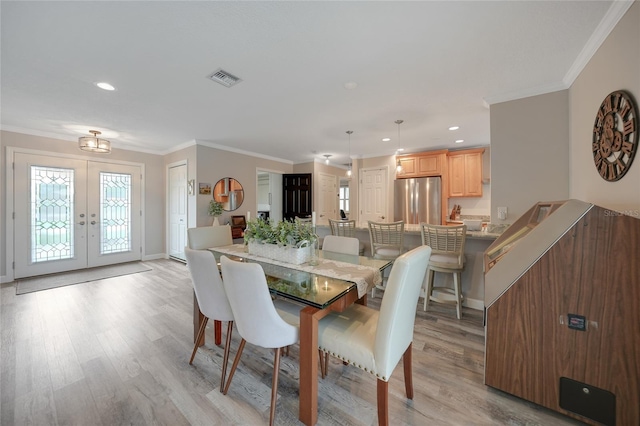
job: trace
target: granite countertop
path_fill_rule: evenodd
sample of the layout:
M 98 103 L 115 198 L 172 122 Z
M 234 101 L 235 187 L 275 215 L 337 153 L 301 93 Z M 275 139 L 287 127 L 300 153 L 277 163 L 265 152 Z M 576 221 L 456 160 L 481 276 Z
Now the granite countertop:
M 509 225 L 507 224 L 494 224 L 488 223 L 481 231 L 467 231 L 467 238 L 491 240 L 495 240 L 506 230 Z M 420 225 L 414 224 L 405 224 L 405 234 L 414 235 L 420 235 Z M 356 223 L 357 230 L 364 231 L 368 231 L 368 224 Z M 329 228 L 329 225 L 318 225 L 318 227 Z

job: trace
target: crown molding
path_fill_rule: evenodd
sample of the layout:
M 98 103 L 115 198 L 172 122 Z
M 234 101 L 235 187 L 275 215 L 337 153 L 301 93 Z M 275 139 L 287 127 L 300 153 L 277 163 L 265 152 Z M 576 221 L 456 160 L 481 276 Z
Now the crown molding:
M 268 160 L 275 161 L 287 164 L 294 164 L 292 161 L 270 156 L 234 148 L 204 140 L 199 140 L 195 139 L 195 144 L 225 151 L 232 152 L 253 157 L 260 158 Z
M 634 2 L 636 0 L 614 0 L 611 6 L 594 31 L 573 64 L 563 78 L 563 83 L 568 87 L 570 87 L 617 24 Z

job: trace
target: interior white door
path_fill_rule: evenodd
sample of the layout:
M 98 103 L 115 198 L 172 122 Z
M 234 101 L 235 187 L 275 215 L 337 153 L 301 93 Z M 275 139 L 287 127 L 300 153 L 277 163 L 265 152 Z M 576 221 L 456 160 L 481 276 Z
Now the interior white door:
M 329 174 L 319 173 L 319 201 L 317 211 L 318 220 L 317 225 L 328 225 L 328 218 L 337 219 L 337 204 L 338 200 L 337 177 Z
M 388 213 L 389 206 L 388 195 L 387 168 L 375 168 L 373 169 L 362 169 L 360 181 L 360 198 L 359 202 L 361 207 L 359 220 L 366 224 L 367 221 L 382 222 L 389 222 Z
M 187 165 L 183 164 L 169 168 L 169 256 L 186 261 L 184 253 L 184 248 L 187 244 Z
M 20 278 L 141 259 L 141 169 L 137 166 L 122 165 L 34 154 L 16 153 L 14 157 L 14 207 L 15 213 L 14 230 L 15 278 Z

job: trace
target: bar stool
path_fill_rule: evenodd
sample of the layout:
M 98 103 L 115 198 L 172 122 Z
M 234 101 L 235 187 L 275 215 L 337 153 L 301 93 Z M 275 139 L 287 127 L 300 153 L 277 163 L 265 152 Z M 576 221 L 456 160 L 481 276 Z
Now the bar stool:
M 368 223 L 371 247 L 372 257 L 380 259 L 394 260 L 402 254 L 404 249 L 404 221 L 399 221 L 387 223 L 374 222 L 370 221 Z M 377 285 L 372 290 L 372 297 L 375 297 L 375 289 L 384 291 L 386 284 L 386 277 L 383 277 L 383 284 Z
M 356 238 L 355 232 L 356 226 L 356 220 L 339 220 L 329 219 L 329 222 L 332 235 Z M 363 242 L 359 241 L 359 255 L 364 255 L 365 246 Z
M 464 249 L 467 229 L 466 225 L 452 226 L 443 226 L 420 223 L 422 244 L 432 247 L 432 254 L 429 262 L 423 309 L 426 311 L 430 301 L 447 304 L 455 304 L 457 318 L 461 320 L 463 295 L 461 288 L 461 274 L 464 269 L 465 256 Z M 435 272 L 448 273 L 453 274 L 453 288 L 444 286 L 434 286 Z M 438 290 L 438 296 L 433 295 L 434 290 Z

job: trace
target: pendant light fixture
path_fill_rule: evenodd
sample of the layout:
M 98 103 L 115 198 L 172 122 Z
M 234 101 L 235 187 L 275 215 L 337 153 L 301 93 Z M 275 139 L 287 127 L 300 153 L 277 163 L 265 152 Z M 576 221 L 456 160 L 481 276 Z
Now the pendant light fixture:
M 328 159 L 333 155 L 329 154 L 324 154 L 325 160 L 325 164 L 328 165 L 330 164 L 330 160 Z
M 352 176 L 352 163 L 350 149 L 350 139 L 353 132 L 352 130 L 349 130 L 345 132 L 348 134 L 348 152 L 349 160 L 348 169 L 346 173 L 347 178 Z
M 89 130 L 89 133 L 93 134 L 93 136 L 84 136 L 79 138 L 78 143 L 80 150 L 87 151 L 97 153 L 111 153 L 111 145 L 110 141 L 98 137 L 102 132 L 95 130 Z
M 403 122 L 404 121 L 399 119 L 395 121 L 398 127 L 398 138 L 396 154 L 396 160 L 397 158 L 396 167 L 396 172 L 399 174 L 403 172 L 403 169 L 400 160 L 397 156 L 400 149 L 400 126 Z

